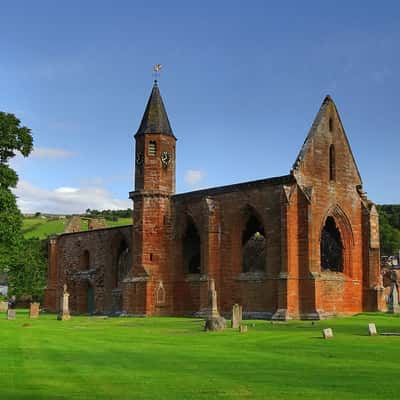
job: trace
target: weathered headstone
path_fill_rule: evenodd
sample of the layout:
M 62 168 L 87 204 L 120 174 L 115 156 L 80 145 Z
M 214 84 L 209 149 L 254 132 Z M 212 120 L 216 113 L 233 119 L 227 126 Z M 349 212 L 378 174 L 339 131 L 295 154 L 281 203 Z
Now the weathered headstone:
M 64 286 L 63 294 L 61 297 L 60 306 L 60 310 L 58 316 L 58 320 L 68 320 L 70 319 L 69 306 L 69 294 L 67 291 L 67 286 L 65 283 Z
M 40 307 L 40 303 L 36 302 L 34 302 L 30 304 L 30 319 L 37 319 L 39 316 Z
M 377 331 L 375 323 L 369 323 L 368 326 L 368 331 L 370 336 L 376 336 L 378 334 Z
M 333 332 L 331 328 L 325 328 L 327 329 L 323 329 L 323 338 L 325 339 L 329 339 L 333 338 Z
M 222 317 L 220 315 L 218 311 L 217 304 L 217 293 L 215 289 L 215 283 L 213 279 L 210 280 L 208 295 L 208 304 L 207 315 L 205 325 L 205 331 L 215 331 L 222 330 L 226 328 L 226 320 Z
M 7 314 L 7 319 L 10 320 L 15 320 L 16 318 L 16 310 L 14 309 L 8 309 Z
M 391 291 L 388 300 L 388 312 L 391 313 L 396 314 L 400 313 L 399 299 L 398 292 L 398 288 L 396 282 L 392 282 Z
M 231 326 L 234 330 L 235 329 L 239 328 L 240 324 L 242 321 L 242 306 L 238 305 L 239 304 L 234 304 L 232 308 L 232 313 Z
M 8 310 L 8 302 L 4 301 L 1 301 L 0 304 L 0 312 L 7 312 Z
M 239 327 L 239 332 L 242 333 L 246 333 L 248 330 L 248 326 L 246 325 L 242 325 L 242 323 Z

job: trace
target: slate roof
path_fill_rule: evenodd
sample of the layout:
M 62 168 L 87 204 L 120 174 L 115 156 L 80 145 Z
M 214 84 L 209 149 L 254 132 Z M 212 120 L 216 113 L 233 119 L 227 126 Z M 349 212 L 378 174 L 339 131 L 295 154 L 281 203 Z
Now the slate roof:
M 170 124 L 165 108 L 158 86 L 157 82 L 155 79 L 152 91 L 145 110 L 140 126 L 135 136 L 146 134 L 159 134 L 161 133 L 167 135 L 174 136 Z

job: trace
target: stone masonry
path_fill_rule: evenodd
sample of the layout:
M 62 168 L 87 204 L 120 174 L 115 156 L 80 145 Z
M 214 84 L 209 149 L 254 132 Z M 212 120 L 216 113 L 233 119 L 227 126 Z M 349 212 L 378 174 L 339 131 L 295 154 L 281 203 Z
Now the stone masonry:
M 230 317 L 233 304 L 242 304 L 244 317 L 286 320 L 291 318 L 316 319 L 384 309 L 384 299 L 379 272 L 379 222 L 376 208 L 363 191 L 362 180 L 336 107 L 329 95 L 325 98 L 296 160 L 288 175 L 175 195 L 176 142 L 156 81 L 135 138 L 135 190 L 129 194 L 134 204 L 132 226 L 62 234 L 49 240 L 49 275 L 44 308 L 56 311 L 63 284 L 68 283 L 71 313 L 120 313 L 130 315 L 193 315 L 204 316 L 207 311 L 209 282 L 213 279 L 218 293 L 218 308 L 221 314 Z

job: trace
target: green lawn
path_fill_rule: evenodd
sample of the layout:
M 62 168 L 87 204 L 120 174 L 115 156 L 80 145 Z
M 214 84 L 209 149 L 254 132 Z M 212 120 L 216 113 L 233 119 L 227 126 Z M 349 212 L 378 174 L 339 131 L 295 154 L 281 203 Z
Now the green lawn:
M 33 238 L 46 239 L 48 236 L 63 233 L 65 230 L 65 226 L 67 222 L 67 219 L 59 218 L 26 217 L 25 217 L 23 221 L 23 226 L 22 230 L 25 238 Z M 127 225 L 132 224 L 132 218 L 120 218 L 116 221 L 106 221 L 108 227 Z M 87 221 L 83 220 L 81 224 L 81 230 L 88 230 Z
M 287 324 L 274 324 L 264 321 L 247 322 L 250 331 L 244 335 L 230 329 L 216 333 L 205 333 L 201 331 L 202 321 L 197 319 L 159 318 L 115 318 L 75 317 L 65 322 L 57 321 L 54 315 L 42 315 L 39 320 L 29 321 L 26 311 L 20 310 L 16 321 L 8 321 L 0 315 L 0 398 L 9 400 L 18 399 L 259 399 L 398 399 L 400 391 L 400 337 L 370 337 L 366 335 L 368 322 L 374 321 L 379 331 L 400 331 L 400 317 L 375 314 L 365 314 L 352 318 L 316 322 L 314 326 L 309 322 L 291 322 Z M 322 327 L 333 327 L 335 339 L 328 341 L 321 339 Z

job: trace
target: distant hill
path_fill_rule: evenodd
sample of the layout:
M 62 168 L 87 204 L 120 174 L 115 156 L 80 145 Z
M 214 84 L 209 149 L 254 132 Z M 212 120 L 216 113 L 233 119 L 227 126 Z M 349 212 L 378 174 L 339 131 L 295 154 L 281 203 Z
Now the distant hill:
M 34 238 L 45 239 L 49 236 L 65 232 L 65 228 L 69 218 L 65 216 L 45 215 L 40 215 L 38 216 L 24 216 L 22 230 L 25 238 Z M 115 220 L 106 220 L 107 226 L 110 227 L 127 225 L 132 224 L 132 218 L 118 218 Z M 88 222 L 82 221 L 81 225 L 82 231 L 88 230 L 87 223 Z

